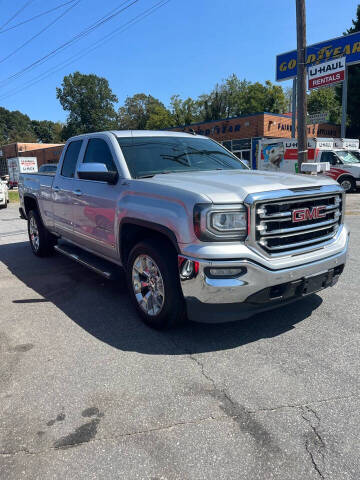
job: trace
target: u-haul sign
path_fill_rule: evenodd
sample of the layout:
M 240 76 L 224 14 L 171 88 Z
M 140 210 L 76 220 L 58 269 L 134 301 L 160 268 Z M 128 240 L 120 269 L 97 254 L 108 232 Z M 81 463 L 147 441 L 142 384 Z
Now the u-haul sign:
M 346 62 L 345 58 L 338 58 L 316 65 L 312 66 L 308 68 L 308 90 L 333 85 L 344 81 L 345 77 L 345 72 Z

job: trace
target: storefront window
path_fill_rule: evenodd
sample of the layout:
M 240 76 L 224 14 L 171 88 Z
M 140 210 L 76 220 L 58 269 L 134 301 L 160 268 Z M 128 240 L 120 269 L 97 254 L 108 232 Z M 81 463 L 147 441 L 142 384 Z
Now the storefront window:
M 232 140 L 232 149 L 235 150 L 244 150 L 251 149 L 251 139 L 240 139 L 238 140 Z

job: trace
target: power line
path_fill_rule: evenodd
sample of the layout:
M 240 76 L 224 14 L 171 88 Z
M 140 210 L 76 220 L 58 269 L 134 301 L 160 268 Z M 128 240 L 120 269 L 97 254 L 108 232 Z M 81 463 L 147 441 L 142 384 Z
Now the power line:
M 74 55 L 60 64 L 40 74 L 21 87 L 12 90 L 0 96 L 0 100 L 4 100 L 23 91 L 37 83 L 38 83 L 61 70 L 72 63 L 82 58 L 109 41 L 115 36 L 127 30 L 132 26 L 136 24 L 152 14 L 157 10 L 166 5 L 171 0 L 161 0 L 135 17 L 103 37 L 101 42 L 93 42 L 93 44 Z
M 79 4 L 81 0 L 77 0 L 74 4 L 72 1 L 72 5 L 58 16 L 58 17 L 47 25 L 37 33 L 14 50 L 5 57 L 1 59 L 0 60 L 0 64 L 2 63 L 14 55 L 23 48 L 30 43 L 44 32 L 47 30 L 59 20 L 67 14 L 68 12 Z
M 104 16 L 81 32 L 62 44 L 58 47 L 51 51 L 47 54 L 14 74 L 13 74 L 1 81 L 0 80 L 0 85 L 6 84 L 11 80 L 18 78 L 28 71 L 31 70 L 37 66 L 42 64 L 49 58 L 57 54 L 62 50 L 68 47 L 82 38 L 86 36 L 104 24 L 111 20 L 124 11 L 139 1 L 140 0 L 134 0 L 129 4 L 122 8 L 120 8 L 130 0 L 126 0 L 117 7 L 109 12 Z
M 53 8 L 36 15 L 28 19 L 9 27 L 5 29 L 0 29 L 0 34 L 4 33 L 10 30 L 12 30 L 16 28 L 32 21 L 47 14 L 57 10 L 60 8 L 62 8 L 67 5 L 72 3 L 76 0 L 71 0 L 69 1 L 61 4 L 56 7 Z
M 24 5 L 14 13 L 14 15 L 9 18 L 4 24 L 0 26 L 0 30 L 6 26 L 15 18 L 31 3 L 35 0 L 27 0 Z

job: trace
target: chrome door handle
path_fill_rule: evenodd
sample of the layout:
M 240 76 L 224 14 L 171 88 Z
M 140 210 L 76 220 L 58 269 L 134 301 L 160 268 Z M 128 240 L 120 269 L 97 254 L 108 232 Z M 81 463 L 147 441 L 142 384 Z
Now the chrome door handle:
M 73 193 L 78 196 L 81 196 L 82 195 L 82 191 L 78 189 L 76 190 L 74 190 Z

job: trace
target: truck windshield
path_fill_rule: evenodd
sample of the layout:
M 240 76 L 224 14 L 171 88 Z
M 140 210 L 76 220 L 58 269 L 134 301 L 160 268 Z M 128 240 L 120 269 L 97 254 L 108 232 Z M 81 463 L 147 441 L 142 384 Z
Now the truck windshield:
M 343 163 L 360 163 L 360 159 L 355 156 L 354 154 L 349 151 L 337 151 L 336 153 L 337 155 Z
M 176 137 L 164 137 L 118 137 L 118 141 L 121 148 L 130 172 L 133 178 L 140 178 L 149 177 L 158 174 L 181 172 L 221 170 L 242 169 L 248 169 L 241 161 L 215 142 L 209 139 L 200 138 Z
M 360 159 L 360 150 L 355 150 L 350 152 L 353 154 L 359 161 Z

